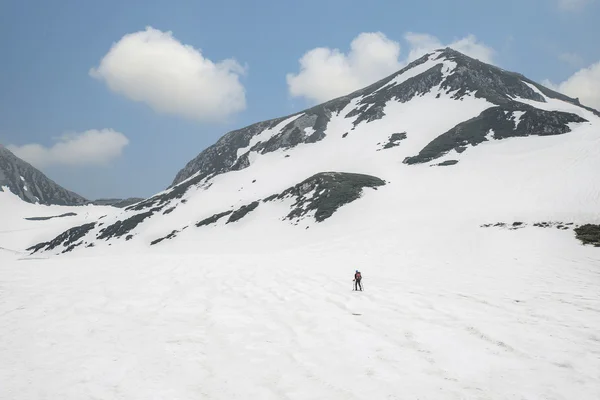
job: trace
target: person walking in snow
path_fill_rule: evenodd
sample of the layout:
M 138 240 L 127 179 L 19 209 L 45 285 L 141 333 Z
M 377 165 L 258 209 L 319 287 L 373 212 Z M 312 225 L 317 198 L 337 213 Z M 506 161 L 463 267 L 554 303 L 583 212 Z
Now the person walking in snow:
M 360 291 L 362 291 L 363 290 L 361 282 L 362 277 L 360 272 L 357 269 L 355 272 L 354 278 L 355 286 L 354 290 L 356 291 L 360 286 Z

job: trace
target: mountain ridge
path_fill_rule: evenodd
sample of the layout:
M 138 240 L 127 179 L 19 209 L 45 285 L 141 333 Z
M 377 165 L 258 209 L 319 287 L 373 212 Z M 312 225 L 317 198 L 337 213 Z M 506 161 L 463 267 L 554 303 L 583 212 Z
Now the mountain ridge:
M 0 145 L 0 191 L 4 186 L 26 202 L 43 204 L 44 205 L 83 205 L 87 204 L 88 200 L 77 194 L 62 187 L 48 177 L 30 164 L 18 157 L 4 146 Z
M 134 197 L 124 199 L 112 198 L 103 198 L 94 200 L 90 200 L 78 194 L 63 187 L 48 177 L 32 165 L 18 157 L 8 149 L 0 144 L 0 191 L 3 191 L 2 187 L 7 187 L 12 193 L 18 196 L 22 200 L 31 203 L 36 203 L 44 205 L 60 205 L 71 206 L 88 205 L 111 206 L 117 208 L 124 208 L 133 205 L 145 199 Z
M 450 48 L 445 48 L 423 56 L 400 70 L 364 88 L 296 113 L 255 123 L 227 133 L 189 162 L 177 174 L 169 188 L 173 187 L 198 173 L 204 177 L 245 167 L 247 163 L 246 158 L 233 157 L 230 150 L 248 146 L 256 133 L 272 128 L 282 122 L 300 115 L 306 115 L 301 124 L 289 123 L 279 135 L 279 140 L 272 139 L 262 145 L 255 145 L 250 150 L 266 152 L 303 143 L 313 143 L 323 138 L 323 126 L 327 124 L 331 113 L 342 110 L 354 98 L 370 94 L 362 105 L 362 109 L 357 108 L 346 117 L 362 114 L 355 122 L 355 125 L 363 121 L 371 122 L 382 117 L 382 110 L 385 102 L 393 98 L 403 102 L 411 100 L 416 93 L 429 90 L 436 84 L 440 84 L 443 77 L 442 66 L 439 62 L 422 72 L 388 88 L 400 85 L 396 93 L 390 90 L 382 96 L 377 92 L 384 88 L 396 78 L 430 61 L 431 54 L 437 54 L 436 60 L 443 57 L 458 64 L 457 77 L 440 87 L 456 92 L 454 95 L 458 100 L 470 90 L 474 90 L 476 98 L 484 98 L 497 105 L 514 102 L 513 98 L 507 97 L 505 93 L 519 93 L 529 100 L 545 102 L 544 96 L 564 101 L 583 108 L 600 116 L 600 112 L 580 104 L 578 100 L 564 95 L 537 83 L 518 73 L 509 71 L 477 60 Z M 301 130 L 310 126 L 315 131 L 303 140 L 300 136 Z M 499 86 L 497 81 L 490 79 L 499 77 L 508 78 L 508 84 Z M 487 87 L 493 83 L 491 90 L 480 92 L 479 87 Z M 406 91 L 400 86 L 408 82 Z M 524 83 L 534 86 L 541 94 Z M 416 85 L 410 84 L 417 81 Z
M 513 212 L 509 205 L 545 219 L 556 213 L 593 216 L 589 202 L 595 197 L 583 193 L 577 209 L 568 208 L 562 196 L 557 195 L 555 185 L 537 176 L 525 181 L 526 172 L 540 170 L 531 164 L 541 151 L 551 155 L 596 148 L 573 143 L 594 143 L 600 120 L 598 112 L 580 105 L 578 101 L 546 88 L 517 74 L 476 60 L 450 49 L 443 49 L 423 56 L 396 73 L 355 92 L 291 115 L 259 122 L 226 134 L 188 163 L 177 175 L 169 188 L 102 220 L 74 228 L 31 249 L 35 251 L 69 252 L 79 247 L 100 247 L 121 242 L 136 243 L 141 246 L 164 245 L 167 240 L 173 242 L 227 232 L 226 236 L 252 225 L 274 224 L 276 230 L 287 224 L 308 229 L 315 226 L 343 224 L 341 218 L 366 218 L 380 208 L 393 216 L 400 204 L 420 212 L 461 213 L 473 201 Z M 523 149 L 538 145 L 540 150 L 518 159 L 519 164 L 506 157 L 490 157 L 498 149 L 505 149 L 498 154 L 517 154 L 523 150 L 517 144 L 526 139 L 528 144 Z M 507 174 L 500 189 L 486 180 L 485 168 L 493 176 Z M 597 156 L 592 152 L 582 159 L 581 167 L 597 163 Z M 497 196 L 515 192 L 496 206 L 493 202 Z M 589 188 L 573 185 L 571 197 Z M 317 204 L 325 204 L 332 212 L 320 213 Z M 478 227 L 488 215 L 473 216 Z M 551 170 L 562 165 L 553 161 L 546 168 Z M 366 184 L 360 182 L 386 182 L 383 186 Z M 412 216 L 399 214 L 396 218 L 414 220 Z M 377 216 L 381 223 L 388 223 L 387 217 Z M 588 175 L 586 167 L 578 175 Z M 540 193 L 549 193 L 540 200 Z

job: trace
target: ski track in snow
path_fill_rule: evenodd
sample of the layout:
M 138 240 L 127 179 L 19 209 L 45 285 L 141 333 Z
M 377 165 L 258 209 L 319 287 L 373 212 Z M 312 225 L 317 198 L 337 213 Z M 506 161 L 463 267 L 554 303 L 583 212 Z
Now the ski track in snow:
M 0 396 L 4 399 L 161 399 L 166 398 L 189 399 L 362 399 L 383 398 L 504 399 L 509 398 L 596 399 L 600 393 L 600 293 L 600 264 L 597 250 L 564 239 L 569 234 L 558 230 L 505 231 L 489 229 L 473 231 L 473 236 L 487 235 L 478 248 L 461 250 L 459 240 L 450 238 L 431 255 L 417 238 L 400 249 L 394 237 L 365 243 L 359 251 L 348 247 L 348 236 L 332 240 L 326 248 L 315 244 L 268 254 L 244 253 L 227 255 L 161 254 L 138 256 L 87 257 L 3 262 L 0 271 Z M 355 267 L 363 270 L 365 292 L 352 292 L 352 276 Z

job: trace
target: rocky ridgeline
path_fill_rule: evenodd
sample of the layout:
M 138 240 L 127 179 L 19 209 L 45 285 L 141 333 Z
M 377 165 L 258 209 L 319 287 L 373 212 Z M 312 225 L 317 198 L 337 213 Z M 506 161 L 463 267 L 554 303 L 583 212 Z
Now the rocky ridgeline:
M 385 181 L 375 177 L 361 174 L 334 172 L 326 172 L 317 174 L 294 186 L 280 193 L 250 203 L 233 210 L 228 210 L 215 214 L 196 223 L 197 228 L 204 227 L 215 224 L 227 216 L 226 224 L 236 223 L 244 218 L 256 209 L 262 204 L 278 201 L 291 200 L 292 204 L 289 213 L 281 219 L 297 224 L 301 220 L 308 217 L 312 217 L 318 222 L 322 222 L 332 216 L 339 208 L 360 198 L 365 188 L 377 189 L 377 187 L 385 185 Z M 102 222 L 83 225 L 70 229 L 51 241 L 38 244 L 28 249 L 33 253 L 53 250 L 62 246 L 62 253 L 68 252 L 79 246 L 93 246 L 95 240 L 106 240 L 125 237 L 125 241 L 133 238 L 132 231 L 145 220 L 161 210 L 161 206 L 147 211 L 139 213 L 104 227 Z M 150 245 L 155 245 L 164 241 L 175 238 L 179 233 L 189 227 L 188 226 L 173 231 L 168 235 L 152 241 Z M 93 239 L 84 237 L 96 227 L 102 227 Z

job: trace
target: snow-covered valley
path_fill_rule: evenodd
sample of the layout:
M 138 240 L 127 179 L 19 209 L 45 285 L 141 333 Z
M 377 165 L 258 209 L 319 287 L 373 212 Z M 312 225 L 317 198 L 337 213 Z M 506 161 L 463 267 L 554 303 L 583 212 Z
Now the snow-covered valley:
M 597 112 L 521 77 L 446 50 L 429 55 L 402 71 L 363 90 L 294 115 L 260 123 L 230 133 L 185 166 L 167 190 L 124 209 L 91 205 L 72 207 L 29 204 L 7 191 L 0 192 L 0 399 L 599 399 L 600 391 L 600 249 L 581 242 L 574 231 L 585 224 L 600 224 L 600 117 Z M 354 270 L 363 272 L 365 291 L 352 292 Z
M 2 262 L 0 270 L 0 398 L 13 399 L 251 399 L 406 399 L 596 399 L 600 394 L 600 293 L 600 256 L 597 248 L 581 246 L 569 232 L 556 229 L 510 230 L 473 228 L 459 233 L 453 229 L 415 232 L 366 232 L 359 242 L 351 235 L 339 236 L 321 244 L 293 245 L 286 249 L 253 253 L 246 250 L 201 255 L 183 252 L 95 257 L 61 257 L 57 259 Z M 352 292 L 352 277 L 355 267 L 363 271 L 365 291 Z

